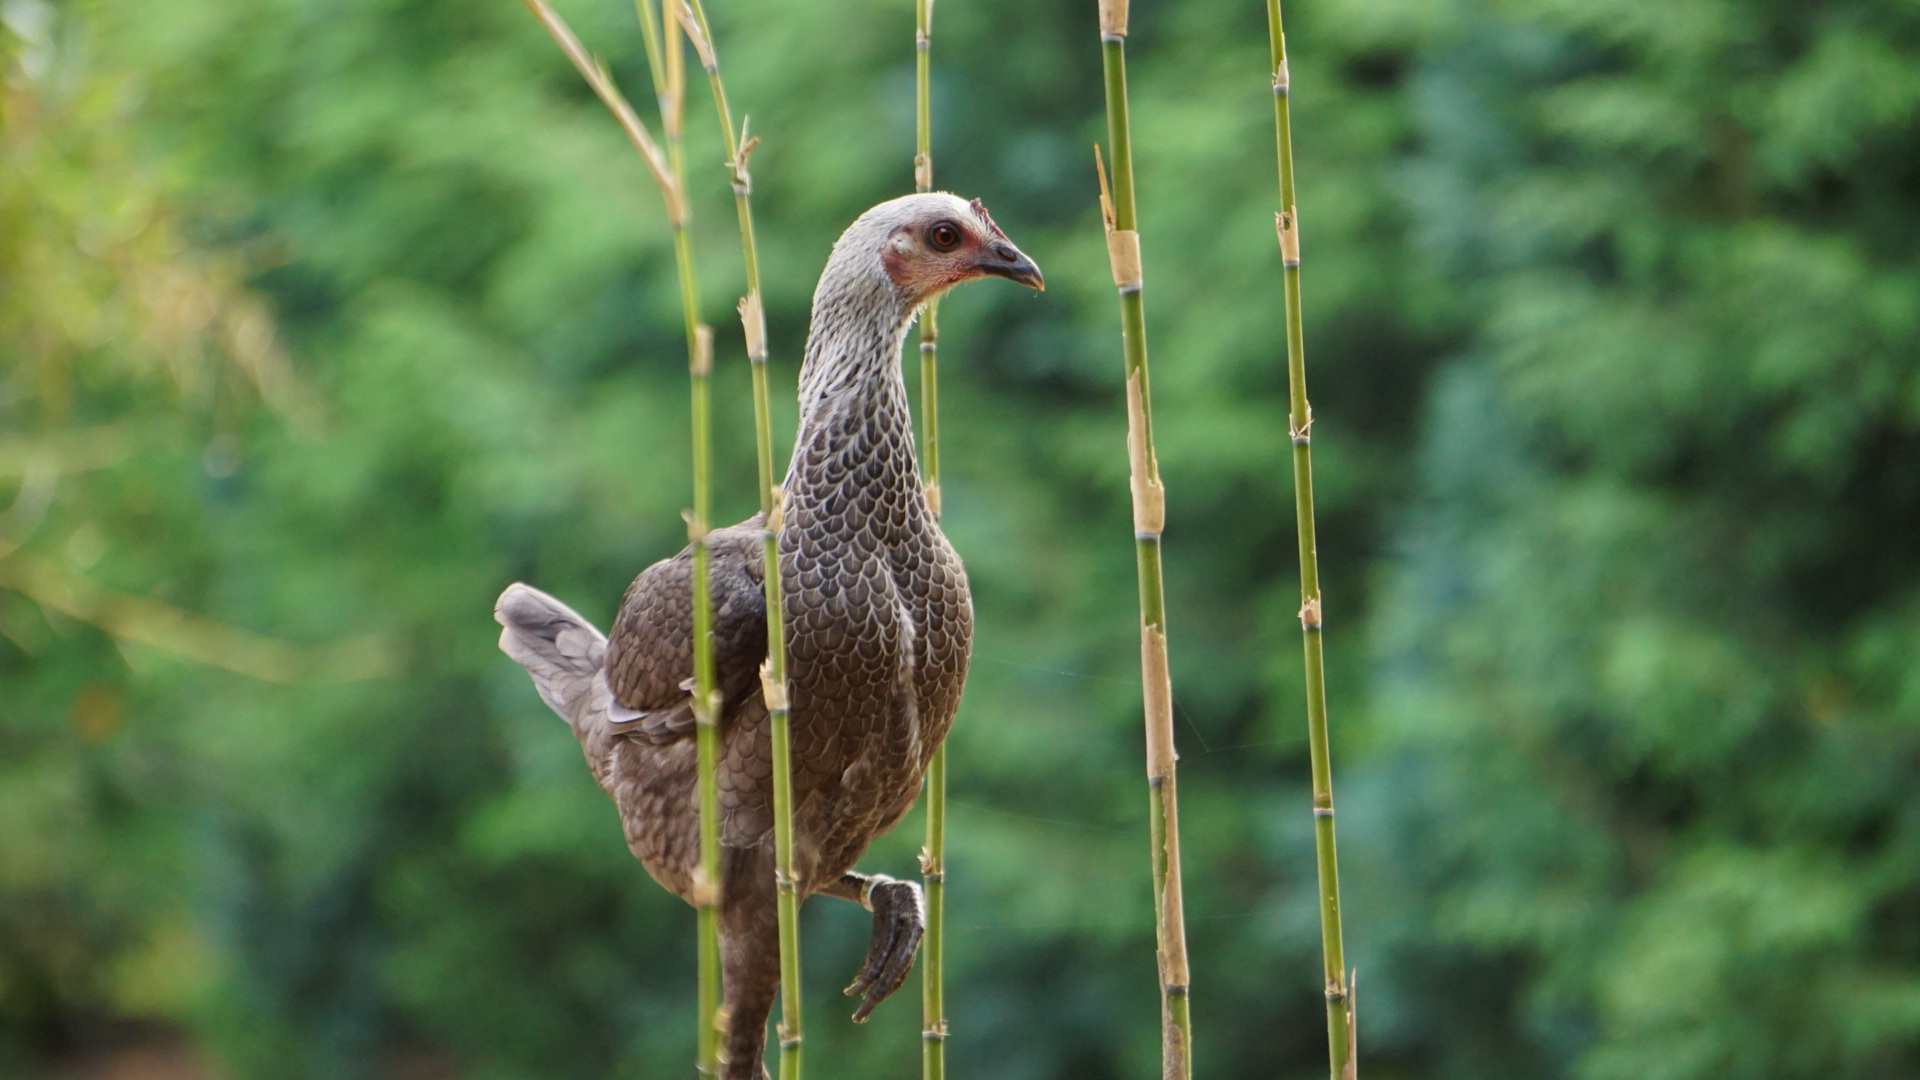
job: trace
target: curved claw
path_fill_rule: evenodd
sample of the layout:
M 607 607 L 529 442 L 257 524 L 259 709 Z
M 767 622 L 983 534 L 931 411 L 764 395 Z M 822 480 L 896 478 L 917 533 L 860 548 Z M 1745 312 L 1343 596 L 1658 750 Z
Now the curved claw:
M 864 1022 L 878 1004 L 900 988 L 910 971 L 925 928 L 924 903 L 920 886 L 913 882 L 876 879 L 869 892 L 869 904 L 875 916 L 865 965 L 845 993 L 849 996 L 866 995 L 853 1016 L 854 1022 Z

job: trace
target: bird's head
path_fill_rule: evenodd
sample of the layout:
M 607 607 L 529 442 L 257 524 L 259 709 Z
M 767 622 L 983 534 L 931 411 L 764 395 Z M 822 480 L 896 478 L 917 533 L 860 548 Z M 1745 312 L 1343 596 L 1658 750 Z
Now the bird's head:
M 1003 234 L 979 200 L 968 202 L 946 192 L 915 194 L 880 204 L 864 214 L 849 235 L 859 233 L 878 241 L 878 256 L 886 275 L 910 305 L 918 306 L 963 282 L 988 275 L 1003 277 L 1034 289 L 1044 289 L 1044 280 L 1038 267 Z
M 882 375 L 899 379 L 900 349 L 906 330 L 921 307 L 957 284 L 988 275 L 1003 277 L 1038 290 L 1045 286 L 1038 266 L 1007 239 L 979 201 L 968 202 L 948 193 L 921 193 L 891 200 L 869 209 L 850 225 L 835 244 L 816 288 L 800 388 L 803 428 L 816 420 L 818 412 Z

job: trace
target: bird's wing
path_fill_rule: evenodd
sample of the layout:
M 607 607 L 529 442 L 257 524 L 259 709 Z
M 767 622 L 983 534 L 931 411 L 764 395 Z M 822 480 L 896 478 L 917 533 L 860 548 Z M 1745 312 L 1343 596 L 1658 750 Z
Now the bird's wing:
M 692 548 L 646 568 L 627 590 L 608 645 L 603 675 L 613 701 L 608 714 L 623 733 L 651 741 L 671 741 L 692 732 Z M 758 693 L 758 669 L 766 654 L 766 617 L 760 517 L 709 534 L 709 578 L 714 607 L 713 633 L 716 680 L 725 707 Z

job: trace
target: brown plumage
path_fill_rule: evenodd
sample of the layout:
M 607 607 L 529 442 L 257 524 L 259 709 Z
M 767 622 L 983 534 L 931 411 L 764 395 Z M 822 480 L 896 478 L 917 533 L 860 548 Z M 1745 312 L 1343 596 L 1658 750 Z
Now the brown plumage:
M 995 274 L 1039 289 L 1040 272 L 995 226 L 982 205 L 939 192 L 891 200 L 865 213 L 839 238 L 817 288 L 800 384 L 801 423 L 786 482 L 787 502 L 780 533 L 792 713 L 796 867 L 801 897 L 817 892 L 863 903 L 875 912 L 867 962 L 848 993 L 865 993 L 856 1020 L 900 986 L 911 966 L 924 924 L 918 885 L 852 872 L 870 842 L 904 818 L 958 707 L 970 650 L 972 611 L 964 569 L 933 518 L 919 481 L 899 350 L 920 306 L 963 280 Z M 642 571 L 625 593 L 610 641 L 562 603 L 521 583 L 508 587 L 496 606 L 503 650 L 529 670 L 541 695 L 571 726 L 595 778 L 619 809 L 629 846 L 658 883 L 689 900 L 698 859 L 697 803 L 691 695 L 691 550 Z M 719 785 L 723 850 L 721 914 L 724 994 L 728 1016 L 725 1075 L 732 1080 L 763 1077 L 764 1031 L 779 979 L 772 837 L 770 746 L 757 672 L 767 650 L 760 517 L 710 534 L 716 671 L 723 699 Z

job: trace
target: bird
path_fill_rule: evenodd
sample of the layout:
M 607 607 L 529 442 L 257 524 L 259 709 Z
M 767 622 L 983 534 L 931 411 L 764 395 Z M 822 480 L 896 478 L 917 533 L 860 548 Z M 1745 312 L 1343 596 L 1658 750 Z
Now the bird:
M 798 389 L 800 424 L 776 519 L 788 662 L 796 891 L 800 899 L 816 893 L 861 904 L 873 913 L 867 956 L 847 994 L 863 997 L 852 1018 L 859 1022 L 905 982 L 924 931 L 924 901 L 919 884 L 854 870 L 870 843 L 905 818 L 958 709 L 970 656 L 973 614 L 965 567 L 941 530 L 920 479 L 900 352 L 908 329 L 925 305 L 963 282 L 990 276 L 1044 290 L 1040 268 L 1007 238 L 980 201 L 934 191 L 895 198 L 863 212 L 835 242 L 815 292 Z M 692 545 L 642 571 L 625 591 L 609 637 L 561 601 L 521 582 L 508 586 L 495 604 L 502 651 L 526 668 L 544 702 L 568 722 L 598 783 L 618 809 L 628 847 L 659 885 L 697 905 L 699 856 L 691 613 Z M 760 670 L 767 653 L 763 514 L 708 534 L 714 663 L 720 700 L 718 773 L 722 867 L 719 899 L 726 1080 L 764 1080 L 765 1029 L 779 983 L 770 738 Z

